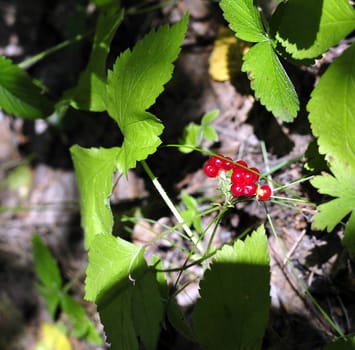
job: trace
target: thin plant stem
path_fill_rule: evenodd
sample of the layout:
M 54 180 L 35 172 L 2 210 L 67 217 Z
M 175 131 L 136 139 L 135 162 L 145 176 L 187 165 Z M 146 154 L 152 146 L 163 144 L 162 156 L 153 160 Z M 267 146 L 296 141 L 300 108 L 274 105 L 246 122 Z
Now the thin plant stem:
M 164 189 L 149 167 L 146 161 L 141 161 L 142 165 L 156 189 L 176 219 L 182 226 L 183 229 L 188 237 L 197 249 L 203 254 L 204 249 L 198 237 L 196 238 L 190 228 L 185 222 L 180 213 L 177 209 Z
M 18 64 L 19 68 L 26 69 L 33 65 L 47 56 L 56 52 L 68 46 L 80 41 L 85 37 L 91 34 L 92 32 L 91 30 L 89 33 L 76 35 L 75 37 L 64 41 L 54 46 L 35 55 L 25 60 Z

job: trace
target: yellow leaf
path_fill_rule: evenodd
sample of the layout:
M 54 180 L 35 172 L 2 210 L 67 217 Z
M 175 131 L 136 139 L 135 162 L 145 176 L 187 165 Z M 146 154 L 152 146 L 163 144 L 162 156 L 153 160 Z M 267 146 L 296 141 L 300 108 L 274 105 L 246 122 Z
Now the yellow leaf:
M 217 81 L 224 81 L 231 80 L 233 76 L 241 70 L 242 60 L 243 55 L 245 55 L 249 48 L 250 44 L 236 38 L 234 33 L 228 27 L 220 26 L 218 36 L 215 42 L 209 61 L 209 73 L 212 78 Z
M 40 337 L 34 349 L 35 350 L 72 350 L 72 347 L 68 338 L 60 329 L 57 325 L 43 322 L 41 325 L 40 333 Z

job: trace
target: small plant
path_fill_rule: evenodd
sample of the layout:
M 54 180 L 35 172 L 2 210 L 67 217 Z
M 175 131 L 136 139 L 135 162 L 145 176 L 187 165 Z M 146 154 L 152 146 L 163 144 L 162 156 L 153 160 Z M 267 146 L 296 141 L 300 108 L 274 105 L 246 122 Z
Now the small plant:
M 272 191 L 269 185 L 265 184 L 262 185 L 258 183 L 260 176 L 259 170 L 255 167 L 249 168 L 247 163 L 243 160 L 239 160 L 235 162 L 230 157 L 226 157 L 220 153 L 209 158 L 203 168 L 205 175 L 212 178 L 219 176 L 222 182 L 221 188 L 227 188 L 230 184 L 230 193 L 235 197 L 252 197 L 256 195 L 257 199 L 263 201 L 270 199 Z M 229 198 L 229 193 L 225 193 L 226 197 Z
M 95 325 L 89 319 L 83 306 L 76 301 L 69 293 L 69 285 L 64 285 L 58 265 L 48 249 L 38 234 L 33 234 L 32 245 L 34 260 L 35 271 L 40 281 L 37 285 L 37 289 L 43 298 L 47 307 L 47 310 L 53 322 L 57 322 L 57 315 L 58 311 L 66 315 L 70 324 L 64 326 L 67 334 L 74 337 L 87 340 L 97 344 L 101 344 L 102 340 L 96 329 Z
M 96 303 L 110 347 L 117 350 L 157 349 L 162 328 L 167 320 L 174 328 L 206 349 L 261 349 L 270 307 L 270 273 L 267 237 L 264 226 L 260 226 L 244 239 L 240 238 L 221 247 L 213 247 L 213 240 L 223 216 L 240 201 L 257 200 L 265 210 L 271 231 L 277 236 L 267 209 L 268 201 L 276 203 L 280 199 L 275 193 L 293 184 L 282 185 L 268 179 L 269 173 L 262 173 L 242 160 L 235 161 L 221 154 L 213 154 L 202 168 L 207 177 L 217 179 L 224 199 L 201 210 L 196 199 L 186 194 L 181 196 L 185 210 L 179 211 L 148 165 L 147 158 L 159 149 L 164 124 L 149 111 L 171 77 L 188 25 L 188 14 L 175 24 L 162 26 L 152 30 L 132 47 L 119 55 L 110 69 L 105 68 L 111 42 L 124 17 L 124 10 L 117 2 L 96 0 L 99 12 L 90 58 L 75 87 L 66 90 L 59 101 L 52 101 L 45 93 L 47 88 L 32 79 L 23 69 L 27 64 L 16 65 L 6 58 L 0 57 L 0 106 L 7 112 L 26 119 L 44 118 L 61 109 L 74 108 L 89 112 L 105 112 L 115 121 L 123 136 L 122 144 L 109 148 L 85 148 L 75 144 L 70 148 L 80 193 L 81 220 L 88 257 L 85 285 L 85 300 Z M 239 39 L 254 43 L 244 55 L 242 70 L 248 74 L 256 98 L 283 123 L 295 120 L 300 108 L 299 98 L 282 62 L 309 64 L 355 29 L 355 12 L 347 0 L 329 0 L 317 1 L 297 0 L 281 1 L 268 24 L 252 0 L 221 0 L 219 4 L 226 20 Z M 355 217 L 354 213 L 355 191 L 355 132 L 354 127 L 355 93 L 354 42 L 327 70 L 313 91 L 307 106 L 312 131 L 317 140 L 320 153 L 324 155 L 332 174 L 324 173 L 313 178 L 311 182 L 320 192 L 336 198 L 319 205 L 311 227 L 330 231 L 348 215 L 343 243 L 354 259 L 355 253 Z M 158 255 L 148 261 L 145 257 L 146 246 L 139 246 L 121 238 L 113 231 L 114 221 L 110 203 L 112 188 L 112 175 L 116 172 L 127 176 L 128 170 L 136 167 L 139 161 L 176 220 L 176 225 L 167 228 L 146 245 L 168 237 L 172 231 L 185 239 L 185 246 L 175 245 L 185 260 L 180 266 L 171 266 Z M 69 287 L 64 285 L 57 264 L 39 237 L 35 234 L 33 241 L 35 268 L 40 281 L 38 287 L 53 321 L 58 310 L 66 314 L 71 322 L 70 334 L 98 343 L 102 341 L 80 304 L 69 295 Z M 186 288 L 180 276 L 196 265 L 201 266 L 200 295 L 192 315 L 192 324 L 187 322 L 174 297 Z M 213 111 L 203 116 L 200 125 L 193 123 L 186 126 L 180 150 L 187 153 L 200 147 L 204 139 L 213 142 L 219 138 L 211 124 L 219 112 Z M 322 313 L 342 339 L 325 349 L 333 349 L 353 342 L 352 336 L 346 337 L 338 326 Z M 206 226 L 201 219 L 208 215 L 215 215 Z M 30 61 L 45 57 L 45 53 Z M 169 282 L 170 273 L 176 273 Z

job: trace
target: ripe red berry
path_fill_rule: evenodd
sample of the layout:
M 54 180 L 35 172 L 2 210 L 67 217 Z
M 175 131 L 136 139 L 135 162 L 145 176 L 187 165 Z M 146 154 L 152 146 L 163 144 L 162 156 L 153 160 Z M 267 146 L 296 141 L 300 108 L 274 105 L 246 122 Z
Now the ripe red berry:
M 257 185 L 254 183 L 250 183 L 252 184 L 248 184 L 244 185 L 243 190 L 243 195 L 247 197 L 250 197 L 255 195 L 257 190 Z
M 234 183 L 238 184 L 240 185 L 245 183 L 245 170 L 239 167 L 235 167 L 231 176 L 231 182 Z
M 258 181 L 259 177 L 259 173 L 260 173 L 258 169 L 256 168 L 250 168 L 250 169 L 245 171 L 244 178 L 246 183 L 254 183 Z
M 222 168 L 227 171 L 232 169 L 234 165 L 233 162 L 232 158 L 230 157 L 224 157 L 223 161 Z
M 213 178 L 217 176 L 219 172 L 219 169 L 215 166 L 209 163 L 209 161 L 207 161 L 204 166 L 203 169 L 204 174 L 208 177 L 209 177 Z
M 242 160 L 238 160 L 234 165 L 233 168 L 236 169 L 241 169 L 243 170 L 247 168 L 248 166 L 247 162 L 246 162 Z
M 243 190 L 243 186 L 239 184 L 235 183 L 232 183 L 230 190 L 232 195 L 237 197 L 242 196 L 244 192 Z
M 263 201 L 270 199 L 272 192 L 272 191 L 269 185 L 262 185 L 258 187 L 257 192 L 257 196 L 258 200 Z
M 218 169 L 222 169 L 225 162 L 223 158 L 224 158 L 224 155 L 222 154 L 216 154 L 216 155 L 209 158 L 208 162 L 212 165 L 216 167 Z

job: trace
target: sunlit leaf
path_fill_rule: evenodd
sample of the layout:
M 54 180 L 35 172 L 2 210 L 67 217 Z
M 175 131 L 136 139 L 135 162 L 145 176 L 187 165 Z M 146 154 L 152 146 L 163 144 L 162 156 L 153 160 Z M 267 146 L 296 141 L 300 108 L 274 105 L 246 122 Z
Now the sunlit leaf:
M 251 88 L 255 91 L 255 95 L 266 108 L 273 113 L 273 115 L 287 122 L 291 122 L 297 115 L 299 108 L 299 104 L 298 97 L 293 85 L 283 67 L 279 59 L 274 50 L 270 41 L 265 41 L 257 44 L 250 48 L 244 57 L 244 62 L 242 68 L 243 71 L 248 73 L 249 78 L 251 81 Z
M 263 26 L 259 12 L 256 6 L 254 6 L 254 0 L 220 0 L 220 6 L 223 11 L 223 15 L 229 24 L 230 28 L 236 33 L 237 37 L 243 40 L 251 42 L 259 42 L 264 41 L 267 37 L 265 32 Z
M 154 153 L 161 142 L 159 136 L 163 130 L 163 125 L 155 116 L 146 111 L 152 105 L 163 90 L 164 84 L 168 82 L 172 75 L 173 67 L 172 62 L 177 58 L 187 25 L 188 16 L 185 16 L 181 21 L 171 27 L 166 25 L 152 31 L 136 44 L 132 50 L 127 50 L 120 55 L 114 64 L 113 69 L 108 72 L 106 109 L 110 115 L 117 123 L 124 137 L 124 141 L 118 155 L 117 166 L 122 173 L 126 174 L 128 169 L 134 167 L 137 161 L 146 159 L 148 155 Z
M 70 150 L 74 165 L 80 193 L 81 225 L 85 233 L 85 244 L 86 248 L 90 247 L 91 242 L 96 234 L 111 233 L 113 224 L 113 220 L 109 198 L 112 192 L 112 176 L 115 169 L 115 162 L 118 152 L 118 148 L 104 149 L 106 148 L 92 148 L 88 149 L 75 145 Z
M 163 315 L 163 308 L 160 296 L 158 284 L 153 273 L 146 265 L 143 254 L 143 249 L 117 237 L 103 234 L 95 237 L 89 252 L 89 265 L 87 270 L 86 287 L 86 298 L 97 303 L 104 328 L 113 349 L 128 350 L 138 349 L 138 337 L 142 342 L 147 350 L 155 350 L 160 330 L 160 325 Z
M 313 91 L 309 102 L 307 108 L 310 113 L 309 118 L 314 136 L 318 137 L 319 152 L 338 159 L 345 163 L 349 163 L 355 167 L 355 116 L 354 112 L 355 108 L 355 43 L 353 43 L 337 60 L 333 62 L 327 70 L 321 77 L 319 83 Z
M 271 21 L 271 30 L 277 40 L 294 59 L 299 59 L 316 58 L 349 34 L 355 29 L 355 11 L 348 0 L 290 0 L 280 5 L 275 12 Z
M 344 163 L 334 158 L 330 158 L 329 164 L 333 175 L 324 172 L 323 175 L 314 177 L 311 181 L 312 185 L 317 188 L 320 193 L 329 195 L 336 198 L 317 206 L 318 213 L 313 216 L 312 228 L 315 229 L 331 231 L 349 214 L 351 214 L 345 230 L 345 236 L 343 242 L 351 254 L 355 256 L 355 216 L 354 212 L 355 208 L 355 164 Z
M 193 316 L 193 324 L 197 338 L 202 345 L 204 349 L 232 349 L 236 350 L 253 349 L 260 349 L 264 332 L 267 325 L 270 303 L 269 291 L 270 273 L 267 240 L 264 229 L 262 226 L 244 241 L 239 240 L 235 242 L 234 246 L 224 246 L 218 253 L 209 270 L 207 270 L 203 279 L 200 284 L 200 293 L 201 297 L 197 302 Z

